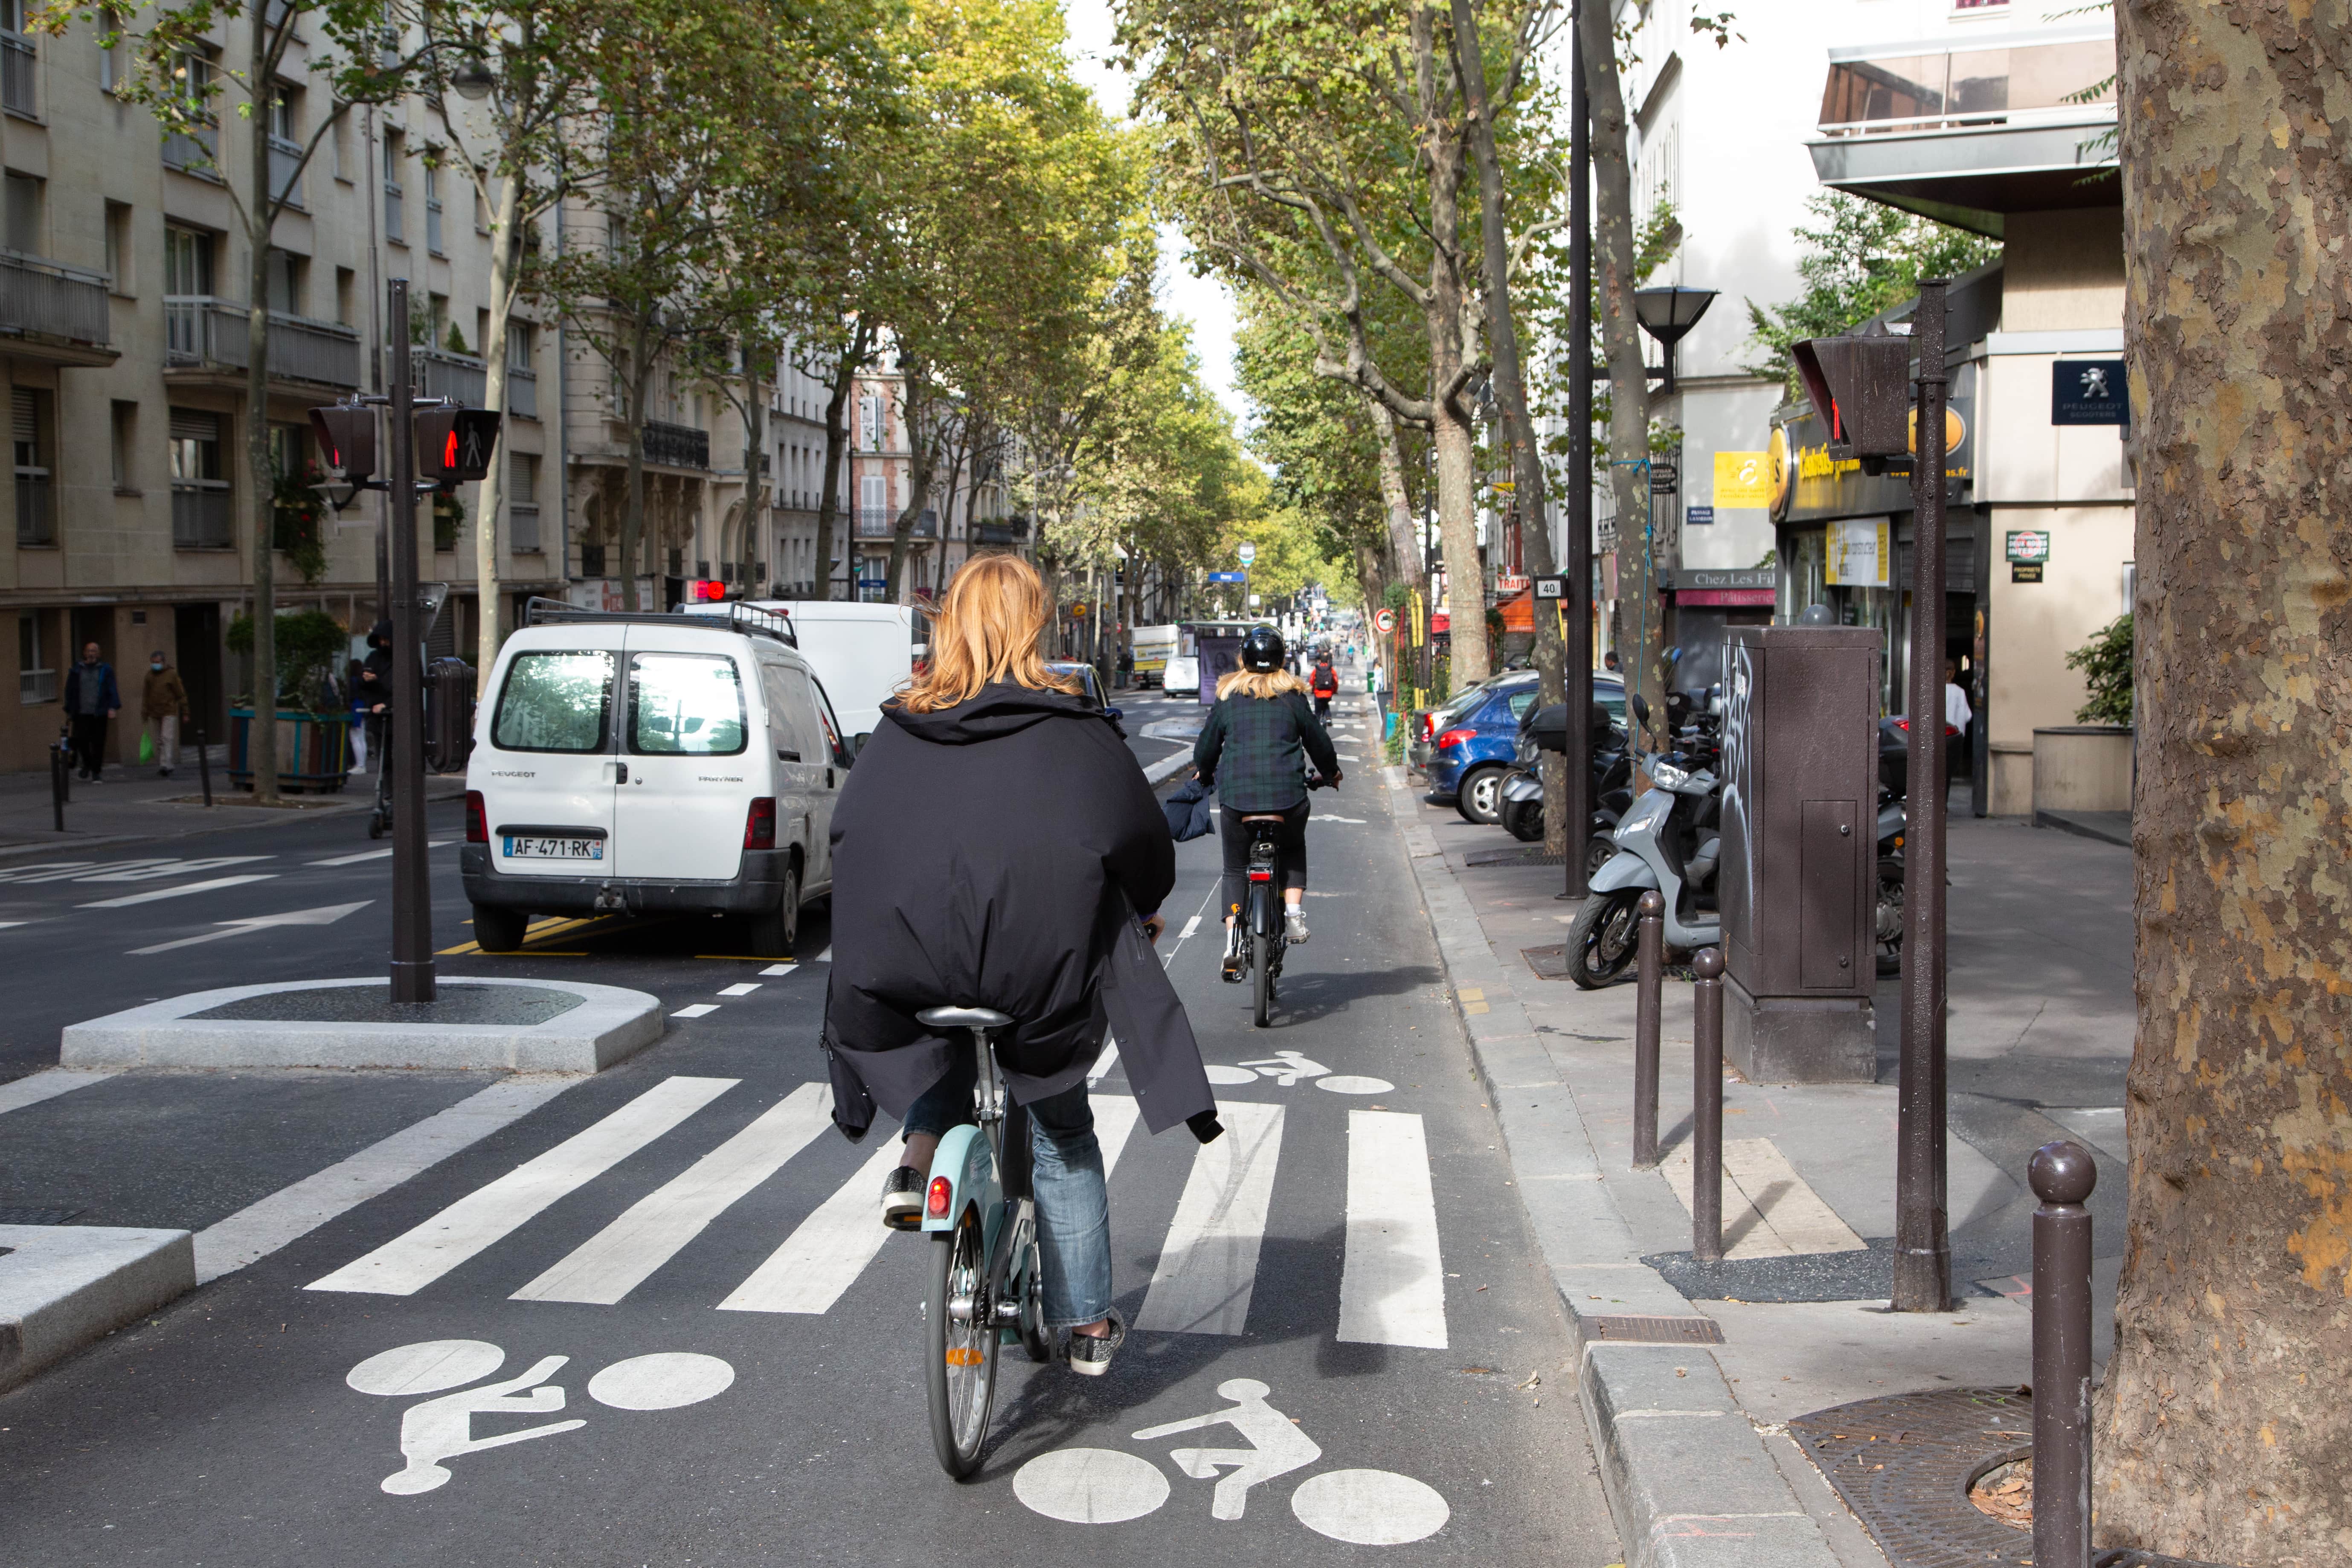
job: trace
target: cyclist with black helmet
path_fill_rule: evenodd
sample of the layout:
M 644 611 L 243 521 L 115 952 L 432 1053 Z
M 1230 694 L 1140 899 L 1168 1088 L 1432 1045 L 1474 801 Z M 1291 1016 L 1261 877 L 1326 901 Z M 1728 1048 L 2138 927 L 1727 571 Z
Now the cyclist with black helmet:
M 1244 895 L 1251 836 L 1244 819 L 1255 816 L 1279 816 L 1287 942 L 1297 945 L 1309 940 L 1303 914 L 1307 866 L 1305 826 L 1309 814 L 1306 764 L 1309 762 L 1334 786 L 1342 778 L 1332 741 L 1314 714 L 1306 681 L 1286 669 L 1285 640 L 1272 626 L 1259 625 L 1244 635 L 1240 667 L 1219 679 L 1216 700 L 1195 746 L 1194 763 L 1202 781 L 1214 781 L 1220 803 L 1227 943 L 1223 963 L 1223 978 L 1237 984 L 1247 976 L 1247 961 L 1239 918 Z

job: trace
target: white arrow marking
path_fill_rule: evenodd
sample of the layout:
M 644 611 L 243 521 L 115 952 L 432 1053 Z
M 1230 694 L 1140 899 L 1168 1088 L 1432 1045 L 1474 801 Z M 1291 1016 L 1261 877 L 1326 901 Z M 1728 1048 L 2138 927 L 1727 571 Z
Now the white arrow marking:
M 129 955 L 146 955 L 270 928 L 285 926 L 320 926 L 331 924 L 364 907 L 373 900 L 362 901 L 217 922 L 222 929 L 186 938 L 131 951 Z

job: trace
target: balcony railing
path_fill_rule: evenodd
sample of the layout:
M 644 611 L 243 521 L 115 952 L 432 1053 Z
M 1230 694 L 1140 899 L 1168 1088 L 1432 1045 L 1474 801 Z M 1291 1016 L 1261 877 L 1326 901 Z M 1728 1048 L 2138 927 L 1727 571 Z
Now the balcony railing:
M 11 252 L 0 251 L 0 332 L 49 338 L 101 346 L 109 342 L 110 330 L 107 279 L 101 275 Z
M 535 419 L 539 417 L 537 396 L 537 378 L 534 371 L 510 365 L 507 373 L 506 388 L 507 412 L 516 416 Z
M 218 132 L 216 127 L 206 126 L 191 132 L 173 132 L 164 136 L 162 156 L 166 166 L 208 178 L 217 179 L 216 160 Z
M 226 483 L 208 481 L 175 481 L 172 489 L 173 537 L 175 550 L 224 550 L 235 547 L 234 497 Z
M 665 466 L 698 469 L 709 469 L 709 434 L 699 429 L 648 420 L 643 427 L 645 461 Z
M 541 513 L 539 504 L 520 502 L 509 505 L 509 536 L 510 552 L 517 554 L 540 553 L 543 549 L 541 529 Z
M 358 331 L 340 324 L 274 311 L 269 313 L 268 371 L 270 377 L 354 391 L 361 385 L 361 341 Z M 248 366 L 247 308 L 210 296 L 165 296 L 166 367 L 243 370 Z
M 47 475 L 19 472 L 16 477 L 16 536 L 18 546 L 45 546 L 56 543 L 54 509 L 52 503 L 51 480 Z
M 404 200 L 403 187 L 397 184 L 386 181 L 384 187 L 384 236 L 389 241 L 404 244 Z
M 412 385 L 419 397 L 455 397 L 468 407 L 486 406 L 486 367 L 478 356 L 457 354 L 445 350 L 414 347 L 410 351 Z M 391 353 L 387 349 L 387 370 Z
M 28 117 L 37 116 L 37 50 L 32 41 L 15 32 L 0 32 L 0 107 L 8 112 Z
M 299 208 L 304 205 L 300 172 L 302 150 L 299 142 L 273 134 L 268 137 L 270 185 L 273 197 L 283 197 Z
M 896 514 L 892 509 L 861 507 L 856 509 L 856 537 L 862 539 L 887 539 L 890 537 Z
M 2116 72 L 2112 37 L 2008 47 L 1832 59 L 1820 110 L 1819 127 L 1825 135 L 1844 136 L 2078 121 L 2113 113 L 2113 87 L 2095 100 L 2083 101 L 2081 95 Z

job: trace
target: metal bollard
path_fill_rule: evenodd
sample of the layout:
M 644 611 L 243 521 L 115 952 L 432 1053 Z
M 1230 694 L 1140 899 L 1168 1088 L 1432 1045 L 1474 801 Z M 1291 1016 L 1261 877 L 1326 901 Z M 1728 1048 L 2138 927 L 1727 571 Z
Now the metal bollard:
M 1692 964 L 1697 977 L 1694 992 L 1694 1134 L 1693 1256 L 1701 1263 L 1722 1260 L 1722 1100 L 1723 957 L 1718 948 L 1707 947 L 1696 952 Z
M 1637 1003 L 1635 1044 L 1633 1166 L 1636 1169 L 1654 1169 L 1659 1162 L 1657 1140 L 1664 900 L 1654 889 L 1642 894 L 1637 905 Z
M 56 831 L 66 832 L 64 808 L 69 797 L 67 742 L 61 738 L 50 747 L 54 826 Z
M 2096 1164 L 2088 1151 L 2069 1140 L 2043 1145 L 2031 1159 L 2028 1181 L 2041 1203 L 2032 1218 L 2032 1308 L 2033 1413 L 2033 1559 L 2044 1568 L 2088 1568 L 2091 1562 L 2092 1274 L 2093 1219 L 2084 1205 L 2096 1184 Z
M 205 743 L 205 734 L 201 727 L 195 727 L 194 731 L 205 805 L 208 808 L 214 805 L 213 793 L 209 772 L 208 752 Z

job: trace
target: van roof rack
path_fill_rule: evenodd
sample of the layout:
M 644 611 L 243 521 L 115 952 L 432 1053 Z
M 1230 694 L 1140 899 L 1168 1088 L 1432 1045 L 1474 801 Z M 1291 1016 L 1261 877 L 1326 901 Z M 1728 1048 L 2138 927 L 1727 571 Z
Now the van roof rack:
M 688 610 L 684 606 L 670 612 L 646 611 L 612 611 L 588 608 L 542 596 L 533 596 L 527 603 L 525 623 L 531 626 L 581 623 L 629 623 L 677 626 L 681 615 L 717 625 L 719 628 L 770 637 L 797 650 L 799 644 L 787 615 L 739 603 L 710 605 Z

